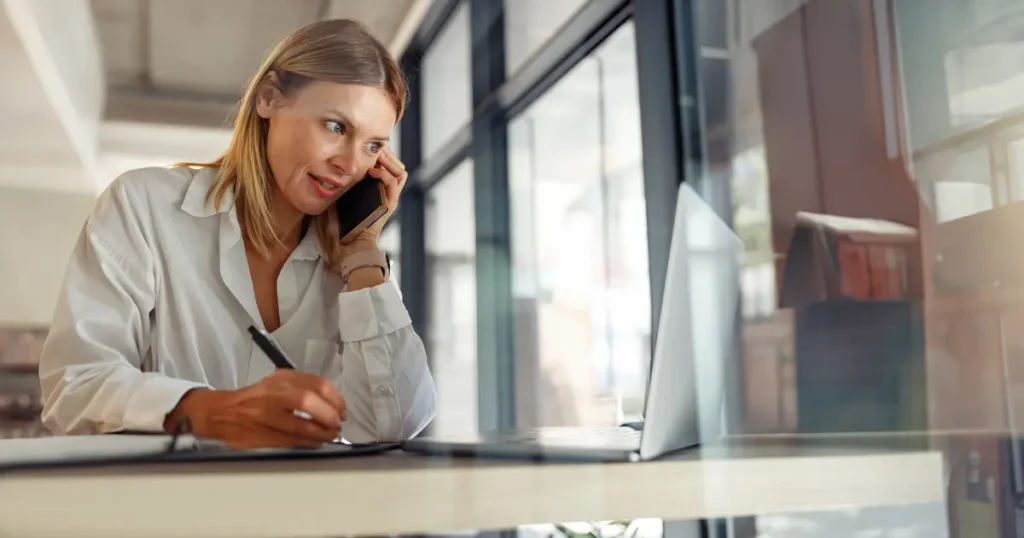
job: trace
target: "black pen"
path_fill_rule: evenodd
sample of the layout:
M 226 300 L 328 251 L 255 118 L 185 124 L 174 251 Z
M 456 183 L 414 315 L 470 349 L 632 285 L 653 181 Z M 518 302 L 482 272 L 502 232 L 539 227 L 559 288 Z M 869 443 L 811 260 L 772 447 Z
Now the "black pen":
M 254 341 L 274 364 L 279 369 L 297 370 L 295 366 L 287 357 L 284 352 L 272 339 L 267 332 L 255 326 L 249 326 L 248 331 L 252 336 Z M 304 411 L 296 410 L 292 412 L 297 416 L 308 420 L 312 420 L 311 415 Z M 338 439 L 341 438 L 339 433 Z
M 274 364 L 278 369 L 285 369 L 296 370 L 295 365 L 291 362 L 280 348 L 270 337 L 265 331 L 254 326 L 249 326 L 248 331 L 252 336 L 254 341 Z

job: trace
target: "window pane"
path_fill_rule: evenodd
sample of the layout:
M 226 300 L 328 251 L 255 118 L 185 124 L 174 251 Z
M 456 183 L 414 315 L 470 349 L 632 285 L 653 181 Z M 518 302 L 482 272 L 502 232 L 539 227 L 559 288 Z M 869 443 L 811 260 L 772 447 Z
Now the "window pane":
M 725 370 L 736 376 L 728 386 L 735 433 L 807 433 L 1008 427 L 1024 407 L 1024 338 L 1021 331 L 1024 263 L 1019 238 L 1024 218 L 1021 139 L 1024 132 L 1024 14 L 1018 2 L 997 0 L 938 0 L 923 2 L 888 0 L 820 0 L 789 2 L 698 0 L 693 2 L 699 74 L 704 160 L 690 163 L 706 200 L 728 219 L 743 242 L 741 347 Z
M 513 73 L 532 56 L 534 52 L 547 42 L 588 0 L 505 0 L 506 68 L 507 73 Z
M 993 183 L 991 175 L 989 150 L 985 145 L 971 148 L 958 147 L 953 151 L 935 153 L 918 161 L 915 176 L 918 188 L 924 194 L 928 204 L 934 214 L 937 222 L 951 221 L 993 209 Z
M 616 425 L 625 419 L 637 419 L 641 412 L 649 357 L 650 335 L 650 309 L 646 235 L 646 219 L 641 158 L 639 107 L 633 26 L 630 22 L 617 31 L 596 53 L 581 62 L 509 125 L 510 194 L 513 232 L 513 282 L 516 313 L 515 340 L 517 367 L 534 369 L 522 378 L 538 380 L 536 385 L 517 386 L 521 425 Z
M 475 228 L 473 174 L 473 162 L 467 159 L 427 193 L 426 221 L 427 227 L 427 266 L 429 286 L 430 323 L 427 346 L 438 393 L 438 414 L 430 427 L 434 434 L 476 433 L 478 400 L 477 385 Z
M 926 425 L 933 429 L 1014 427 L 1012 417 L 1020 417 L 1024 363 L 1020 325 L 1021 299 L 1020 219 L 1024 208 L 1010 193 L 1018 190 L 1014 140 L 1019 139 L 1024 125 L 1024 78 L 1020 67 L 1024 54 L 1024 20 L 1019 2 L 978 0 L 937 0 L 926 5 L 894 1 L 890 23 L 898 50 L 896 79 L 905 105 L 903 137 L 909 173 L 928 205 L 913 225 L 919 229 L 922 267 L 915 276 L 924 282 L 923 345 L 924 393 L 919 404 L 928 410 Z
M 472 111 L 470 57 L 471 53 L 468 2 L 462 2 L 423 58 L 420 73 L 422 77 L 422 149 L 425 160 L 429 160 L 432 155 L 447 142 L 470 120 Z
M 400 256 L 401 234 L 400 222 L 395 221 L 389 222 L 378 238 L 378 247 L 389 255 L 391 262 L 391 280 L 401 287 L 400 266 Z

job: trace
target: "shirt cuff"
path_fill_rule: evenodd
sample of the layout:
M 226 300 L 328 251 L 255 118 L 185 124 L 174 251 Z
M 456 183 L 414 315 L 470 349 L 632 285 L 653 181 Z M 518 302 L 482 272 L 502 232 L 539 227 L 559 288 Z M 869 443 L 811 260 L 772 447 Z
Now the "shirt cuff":
M 147 373 L 141 383 L 135 390 L 127 403 L 122 424 L 122 428 L 129 431 L 152 432 L 163 432 L 166 415 L 176 406 L 187 391 L 197 388 L 208 388 L 210 386 L 200 383 L 167 377 L 161 374 Z
M 390 280 L 377 286 L 339 294 L 338 300 L 339 310 L 339 326 L 340 337 L 343 342 L 356 342 L 392 333 L 411 324 L 411 320 L 396 284 Z

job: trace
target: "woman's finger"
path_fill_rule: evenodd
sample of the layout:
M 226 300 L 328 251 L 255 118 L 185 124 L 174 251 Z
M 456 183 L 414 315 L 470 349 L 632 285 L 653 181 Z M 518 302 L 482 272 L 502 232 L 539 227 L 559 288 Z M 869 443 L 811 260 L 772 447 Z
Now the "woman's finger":
M 288 383 L 303 389 L 312 391 L 318 394 L 340 414 L 344 415 L 346 406 L 344 399 L 333 384 L 323 377 L 308 373 L 294 370 L 277 370 L 274 375 L 284 378 Z
M 394 151 L 390 148 L 385 147 L 386 151 L 390 157 L 399 167 L 403 173 L 407 168 L 404 163 Z
M 386 169 L 376 168 L 377 174 L 378 179 L 384 182 L 386 186 L 398 186 L 398 181 L 397 177 Z
M 274 416 L 281 412 L 285 412 L 290 415 L 295 411 L 303 412 L 312 420 L 326 428 L 335 428 L 341 423 L 343 413 L 336 410 L 320 395 L 316 391 L 292 386 L 279 391 L 275 394 L 271 404 L 267 408 L 264 414 Z
M 388 171 L 392 173 L 397 180 L 399 191 L 398 195 L 404 187 L 409 175 L 404 164 L 390 148 L 385 148 L 385 152 L 386 161 L 394 166 L 388 168 Z M 397 173 L 395 170 L 396 166 L 398 169 Z
M 405 165 L 398 159 L 396 155 L 387 148 L 385 148 L 381 153 L 378 162 L 389 172 L 397 178 L 405 172 Z
M 311 420 L 303 418 L 285 410 L 279 410 L 274 413 L 263 417 L 263 425 L 270 429 L 291 439 L 293 443 L 303 445 L 324 443 L 335 439 L 340 431 L 340 425 L 328 428 Z
M 394 207 L 397 203 L 402 187 L 397 178 L 392 174 L 386 170 L 381 168 L 371 168 L 369 172 L 370 175 L 382 181 L 384 185 L 387 198 L 390 206 Z

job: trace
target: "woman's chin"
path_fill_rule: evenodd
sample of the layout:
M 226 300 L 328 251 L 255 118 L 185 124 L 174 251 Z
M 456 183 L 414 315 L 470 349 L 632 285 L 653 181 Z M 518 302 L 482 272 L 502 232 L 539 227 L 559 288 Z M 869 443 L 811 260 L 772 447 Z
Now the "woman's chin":
M 312 216 L 317 216 L 322 214 L 327 211 L 330 204 L 322 204 L 316 207 L 310 207 L 303 211 L 305 215 Z
M 316 216 L 322 214 L 329 208 L 333 201 L 317 197 L 304 197 L 300 200 L 298 200 L 294 207 L 307 216 Z

